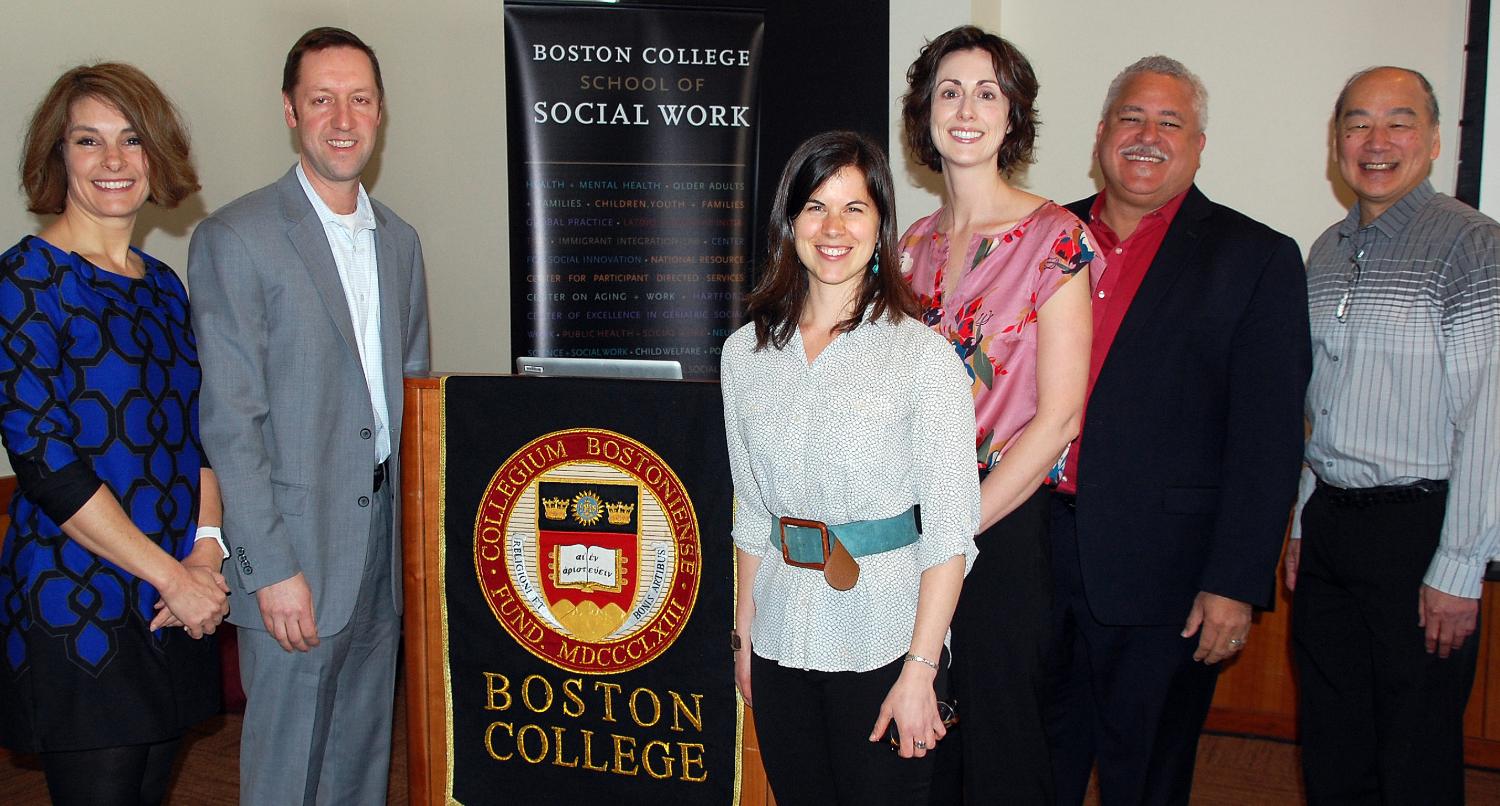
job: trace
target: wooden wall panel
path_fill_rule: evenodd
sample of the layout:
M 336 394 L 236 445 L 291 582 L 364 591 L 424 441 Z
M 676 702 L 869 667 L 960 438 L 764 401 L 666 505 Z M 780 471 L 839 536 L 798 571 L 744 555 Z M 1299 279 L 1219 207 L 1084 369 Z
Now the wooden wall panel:
M 1293 667 L 1289 625 L 1291 594 L 1279 583 L 1275 611 L 1257 613 L 1249 642 L 1241 656 L 1229 664 L 1222 673 L 1205 729 L 1212 731 L 1260 736 L 1296 740 L 1296 681 Z M 1500 657 L 1500 583 L 1485 583 L 1480 633 L 1474 637 L 1481 642 L 1478 669 L 1465 720 L 1465 750 L 1467 764 L 1500 769 L 1500 672 L 1490 660 Z
M 1246 648 L 1221 673 L 1211 713 L 1206 726 L 1209 730 L 1267 736 L 1291 740 L 1295 735 L 1296 688 L 1292 666 L 1289 621 L 1290 593 L 1279 583 L 1274 611 L 1256 613 Z
M 1485 653 L 1480 660 L 1480 673 L 1486 676 L 1486 687 L 1484 693 L 1484 714 L 1481 735 L 1491 739 L 1500 740 L 1500 667 L 1496 660 L 1500 658 L 1500 595 L 1491 594 L 1488 598 L 1484 614 L 1485 623 L 1480 628 L 1485 637 Z M 1496 588 L 1500 583 L 1490 583 L 1487 587 Z
M 1466 736 L 1477 737 L 1493 736 L 1485 731 L 1486 715 L 1488 708 L 1487 695 L 1490 689 L 1490 681 L 1488 677 L 1488 661 L 1491 656 L 1490 645 L 1495 637 L 1493 629 L 1486 634 L 1487 623 L 1490 615 L 1496 612 L 1496 599 L 1500 597 L 1490 595 L 1481 602 L 1481 618 L 1479 632 L 1471 639 L 1479 642 L 1479 653 L 1474 685 L 1465 713 L 1464 726 Z
M 3 548 L 4 540 L 10 524 L 9 511 L 10 501 L 16 490 L 17 485 L 15 476 L 0 476 L 0 548 Z

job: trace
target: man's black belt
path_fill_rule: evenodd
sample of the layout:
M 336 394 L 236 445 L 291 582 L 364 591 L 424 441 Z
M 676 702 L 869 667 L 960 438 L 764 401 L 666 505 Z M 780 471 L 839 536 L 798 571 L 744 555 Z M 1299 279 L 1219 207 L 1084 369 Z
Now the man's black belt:
M 385 484 L 387 472 L 386 469 L 386 462 L 381 462 L 374 467 L 373 476 L 373 484 L 372 491 L 379 492 Z
M 1447 480 L 1420 480 L 1411 484 L 1392 485 L 1364 488 L 1342 488 L 1317 480 L 1317 491 L 1328 502 L 1338 506 L 1355 507 L 1365 507 L 1384 504 L 1417 502 L 1435 494 L 1446 494 L 1449 484 Z

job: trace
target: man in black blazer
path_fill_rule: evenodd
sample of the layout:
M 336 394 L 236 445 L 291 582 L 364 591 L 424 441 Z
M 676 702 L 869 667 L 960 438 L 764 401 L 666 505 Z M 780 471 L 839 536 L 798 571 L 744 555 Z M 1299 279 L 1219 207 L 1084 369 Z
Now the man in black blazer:
M 1104 804 L 1188 803 L 1198 734 L 1212 699 L 1219 663 L 1245 647 L 1253 607 L 1271 607 L 1277 559 L 1296 492 L 1303 436 L 1302 403 L 1311 363 L 1303 263 L 1295 241 L 1210 200 L 1193 185 L 1205 139 L 1206 93 L 1197 77 L 1175 60 L 1153 55 L 1126 68 L 1110 86 L 1094 149 L 1106 185 L 1102 193 L 1069 206 L 1091 228 L 1108 265 L 1094 290 L 1094 352 L 1084 426 L 1053 504 L 1056 688 L 1047 716 L 1059 804 L 1081 803 L 1095 760 Z

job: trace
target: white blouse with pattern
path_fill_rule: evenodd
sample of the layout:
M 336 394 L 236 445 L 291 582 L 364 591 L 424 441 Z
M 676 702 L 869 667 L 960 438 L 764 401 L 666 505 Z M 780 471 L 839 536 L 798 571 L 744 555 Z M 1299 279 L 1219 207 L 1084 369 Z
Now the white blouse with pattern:
M 897 323 L 871 321 L 836 337 L 809 366 L 799 333 L 782 349 L 754 350 L 754 324 L 743 326 L 726 341 L 720 363 L 729 458 L 736 503 L 732 534 L 736 548 L 763 557 L 753 588 L 756 609 L 750 637 L 754 653 L 788 667 L 829 671 L 869 671 L 891 663 L 908 651 L 914 626 L 921 572 L 963 554 L 966 575 L 977 553 L 973 538 L 979 519 L 978 479 L 973 467 L 975 422 L 968 375 L 952 346 L 918 321 L 905 317 Z M 912 545 L 859 559 L 859 582 L 845 593 L 830 588 L 820 571 L 786 566 L 771 528 L 780 515 L 838 524 L 894 516 L 920 503 L 922 538 Z

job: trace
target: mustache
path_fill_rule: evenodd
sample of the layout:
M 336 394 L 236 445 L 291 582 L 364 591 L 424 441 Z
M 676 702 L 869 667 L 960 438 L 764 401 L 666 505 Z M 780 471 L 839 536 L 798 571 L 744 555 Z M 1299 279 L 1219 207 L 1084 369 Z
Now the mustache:
M 1168 155 L 1155 146 L 1143 144 L 1128 146 L 1118 153 L 1124 157 L 1131 157 L 1133 156 L 1159 159 L 1164 161 L 1168 159 Z

